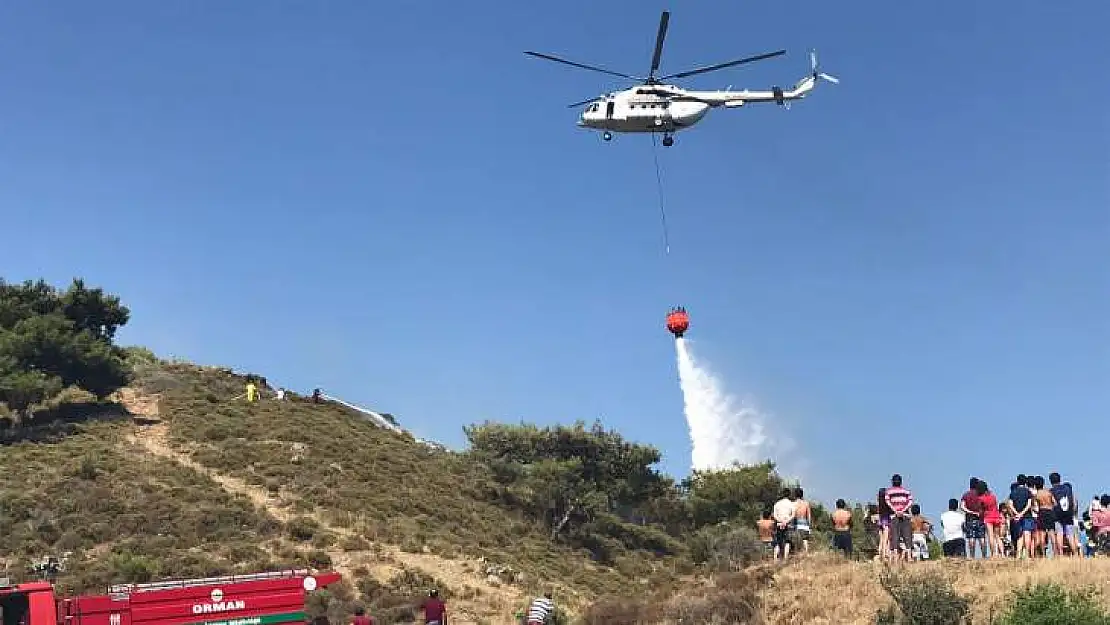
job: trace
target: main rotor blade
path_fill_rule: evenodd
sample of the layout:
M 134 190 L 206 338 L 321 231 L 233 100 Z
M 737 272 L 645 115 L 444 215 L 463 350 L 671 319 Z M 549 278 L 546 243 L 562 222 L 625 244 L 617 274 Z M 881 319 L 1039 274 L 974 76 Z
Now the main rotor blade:
M 554 56 L 532 51 L 525 51 L 525 54 L 543 59 L 557 62 L 580 68 L 638 81 L 643 80 L 643 78 L 629 75 L 598 67 L 575 62 L 567 60 Z
M 675 78 L 682 78 L 713 71 L 742 64 L 748 63 L 778 56 L 785 54 L 785 50 L 778 51 L 754 56 L 709 66 L 703 67 L 688 71 L 669 75 L 660 78 L 659 80 L 667 80 Z
M 653 77 L 659 68 L 664 42 L 668 27 L 669 21 L 669 11 L 663 11 L 661 15 L 653 57 L 649 77 Z
M 591 98 L 567 105 L 567 108 L 575 108 L 595 101 L 601 99 L 600 95 Z

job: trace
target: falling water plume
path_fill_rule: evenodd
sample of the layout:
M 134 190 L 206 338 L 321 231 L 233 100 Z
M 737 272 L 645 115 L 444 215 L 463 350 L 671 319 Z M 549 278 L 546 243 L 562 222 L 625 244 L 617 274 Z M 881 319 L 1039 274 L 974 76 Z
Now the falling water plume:
M 677 365 L 684 402 L 684 409 L 692 443 L 692 464 L 694 470 L 711 470 L 727 468 L 735 463 L 750 464 L 767 460 L 766 448 L 771 442 L 765 428 L 764 417 L 755 407 L 746 402 L 737 402 L 724 391 L 719 381 L 705 365 L 695 360 L 685 339 L 680 337 L 676 341 Z

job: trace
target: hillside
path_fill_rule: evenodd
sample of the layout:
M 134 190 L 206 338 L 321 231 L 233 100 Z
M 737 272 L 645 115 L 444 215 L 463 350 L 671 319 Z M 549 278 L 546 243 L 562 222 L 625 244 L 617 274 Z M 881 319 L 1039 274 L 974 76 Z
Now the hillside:
M 285 402 L 265 401 L 253 405 L 229 399 L 241 394 L 246 379 L 222 369 L 169 364 L 149 371 L 139 378 L 136 397 L 157 397 L 160 423 L 137 430 L 132 438 L 148 454 L 194 469 L 214 479 L 224 490 L 247 499 L 328 557 L 342 570 L 352 571 L 363 565 L 381 579 L 407 567 L 438 577 L 452 593 L 480 597 L 489 611 L 510 612 L 524 599 L 524 592 L 553 586 L 566 603 L 576 604 L 602 592 L 618 590 L 631 576 L 651 574 L 650 567 L 618 569 L 593 565 L 585 551 L 554 546 L 547 531 L 537 523 L 492 502 L 498 492 L 490 469 L 468 458 L 428 448 L 408 436 L 381 429 L 347 408 L 328 403 L 317 405 L 295 395 Z
M 401 602 L 435 583 L 476 621 L 513 613 L 529 594 L 552 588 L 572 613 L 600 595 L 636 585 L 665 583 L 679 564 L 660 566 L 667 559 L 618 558 L 611 567 L 597 564 L 587 550 L 557 544 L 542 523 L 497 502 L 499 491 L 491 469 L 469 457 L 430 448 L 407 436 L 379 428 L 347 408 L 298 397 L 249 405 L 240 397 L 246 379 L 223 369 L 152 361 L 139 366 L 132 386 L 123 388 L 104 402 L 73 405 L 67 413 L 87 413 L 60 427 L 47 412 L 37 417 L 43 423 L 23 428 L 0 456 L 0 531 L 10 538 L 0 549 L 10 574 L 18 579 L 31 558 L 72 552 L 58 582 L 72 591 L 95 590 L 110 582 L 255 570 L 293 564 L 338 568 L 379 607 Z
M 545 528 L 488 500 L 496 482 L 490 470 L 464 455 L 432 450 L 408 437 L 378 428 L 348 409 L 295 397 L 249 405 L 237 396 L 245 378 L 225 369 L 178 364 L 141 365 L 136 380 L 102 404 L 76 404 L 93 419 L 73 419 L 23 430 L 36 440 L 8 443 L 0 457 L 0 529 L 7 538 L 0 550 L 7 573 L 17 577 L 32 557 L 71 552 L 58 584 L 72 591 L 98 590 L 109 582 L 254 571 L 293 564 L 337 568 L 349 582 L 330 607 L 337 618 L 357 599 L 391 622 L 411 622 L 411 602 L 433 584 L 448 596 L 459 616 L 455 623 L 505 623 L 530 593 L 552 585 L 564 605 L 590 623 L 666 623 L 670 615 L 733 614 L 773 625 L 874 623 L 875 612 L 892 601 L 880 583 L 883 566 L 820 554 L 781 567 L 761 566 L 710 577 L 675 574 L 683 564 L 675 558 L 667 571 L 653 558 L 640 568 L 598 565 L 583 551 L 556 545 Z M 1105 587 L 1110 579 L 1110 560 L 1053 562 L 938 563 L 915 566 L 913 572 L 940 570 L 953 577 L 958 591 L 977 597 L 971 610 L 978 624 L 1003 608 L 1006 593 L 1028 581 L 1062 580 L 1071 585 Z
M 829 515 L 814 505 L 815 553 L 776 567 L 762 562 L 753 522 L 785 485 L 770 463 L 694 474 L 679 482 L 656 471 L 661 453 L 595 424 L 540 428 L 526 424 L 481 423 L 465 427 L 468 449 L 457 453 L 427 444 L 341 404 L 291 394 L 277 401 L 260 377 L 223 368 L 162 361 L 145 349 L 116 347 L 113 334 L 131 315 L 118 299 L 76 282 L 62 293 L 40 282 L 10 285 L 0 280 L 0 537 L 0 575 L 20 580 L 37 576 L 34 565 L 48 555 L 62 558 L 57 584 L 68 592 L 102 591 L 108 583 L 257 571 L 292 566 L 335 568 L 345 582 L 314 597 L 309 611 L 343 622 L 355 605 L 367 605 L 380 623 L 413 623 L 415 603 L 432 587 L 438 588 L 454 611 L 453 625 L 507 623 L 532 595 L 551 589 L 561 610 L 557 624 L 615 625 L 875 623 L 876 614 L 897 602 L 905 613 L 968 612 L 976 623 L 1007 625 L 1030 622 L 1106 625 L 1106 593 L 1065 603 L 1060 589 L 1039 585 L 1020 602 L 1026 611 L 995 619 L 1013 600 L 1009 594 L 1027 581 L 1052 581 L 1101 593 L 1110 577 L 1108 560 L 968 562 L 948 561 L 910 566 L 905 579 L 872 562 L 850 562 L 825 552 Z M 893 616 L 881 623 L 954 625 L 962 620 Z M 242 397 L 247 380 L 261 381 L 266 398 L 251 404 Z M 1068 614 L 1044 615 L 1064 604 L 1080 606 Z

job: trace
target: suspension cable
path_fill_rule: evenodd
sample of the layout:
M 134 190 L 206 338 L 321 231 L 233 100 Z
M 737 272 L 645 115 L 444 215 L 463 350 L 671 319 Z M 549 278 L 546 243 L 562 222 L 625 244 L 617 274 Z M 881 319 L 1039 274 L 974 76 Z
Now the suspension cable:
M 657 183 L 657 188 L 663 233 L 663 239 L 665 247 L 665 252 L 668 257 L 670 251 L 668 230 L 667 226 L 665 210 L 665 202 L 661 172 L 658 156 L 658 146 L 655 132 L 651 132 L 652 142 L 652 151 Z

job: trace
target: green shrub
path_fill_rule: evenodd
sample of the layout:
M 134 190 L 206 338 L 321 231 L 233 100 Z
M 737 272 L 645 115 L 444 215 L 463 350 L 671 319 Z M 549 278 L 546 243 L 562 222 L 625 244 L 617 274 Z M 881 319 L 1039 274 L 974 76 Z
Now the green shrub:
M 313 519 L 306 517 L 298 517 L 291 520 L 285 525 L 289 536 L 298 541 L 305 542 L 311 542 L 321 528 L 318 523 Z
M 644 622 L 651 614 L 645 602 L 637 598 L 617 595 L 604 597 L 589 606 L 582 616 L 582 622 L 586 625 L 637 625 Z
M 940 560 L 944 558 L 943 545 L 940 541 L 930 539 L 927 544 L 929 559 L 935 561 Z
M 695 562 L 706 564 L 712 572 L 739 571 L 762 558 L 763 548 L 755 531 L 747 527 L 736 527 L 725 523 L 698 531 L 689 541 L 691 554 Z
M 963 625 L 969 622 L 970 602 L 954 590 L 951 580 L 940 573 L 931 571 L 927 572 L 897 571 L 887 570 L 880 577 L 880 584 L 891 596 L 896 605 L 879 611 L 876 620 L 877 625 Z
M 1078 590 L 1070 590 L 1057 583 L 1042 583 L 1034 585 L 1028 585 L 1013 592 L 1006 609 L 996 621 L 996 625 L 1110 625 L 1110 617 L 1097 601 L 1097 590 L 1093 588 Z

